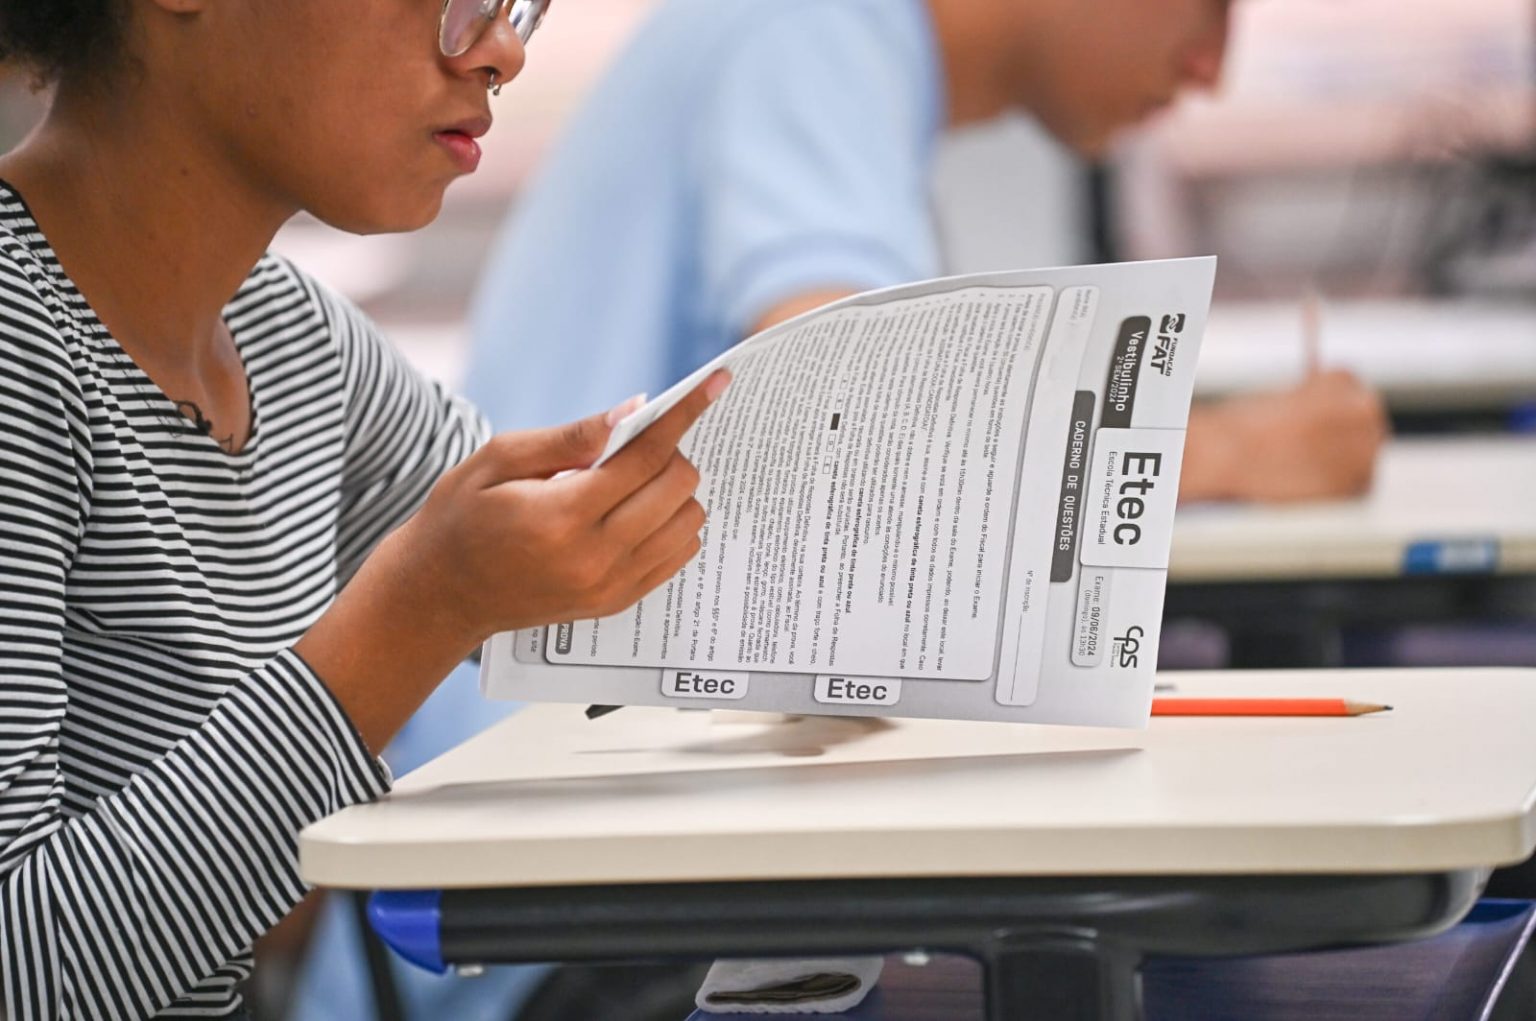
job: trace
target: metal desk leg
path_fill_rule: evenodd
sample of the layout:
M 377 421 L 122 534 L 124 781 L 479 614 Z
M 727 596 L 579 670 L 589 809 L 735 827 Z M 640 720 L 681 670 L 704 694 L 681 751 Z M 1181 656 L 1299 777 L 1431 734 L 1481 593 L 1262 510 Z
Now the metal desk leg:
M 1139 953 L 1103 943 L 1087 934 L 1068 932 L 1012 933 L 987 949 L 987 1021 L 1141 1021 L 1142 1011 Z
M 390 960 L 390 953 L 375 931 L 368 916 L 367 895 L 361 892 L 345 894 L 352 903 L 358 940 L 363 950 L 377 1021 L 407 1021 L 401 996 L 395 982 Z

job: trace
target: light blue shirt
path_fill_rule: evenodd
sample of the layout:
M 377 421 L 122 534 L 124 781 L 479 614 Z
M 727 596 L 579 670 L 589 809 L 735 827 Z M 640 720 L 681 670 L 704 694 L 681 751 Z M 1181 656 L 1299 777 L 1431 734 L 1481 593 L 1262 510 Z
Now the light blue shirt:
M 467 392 L 500 429 L 547 425 L 600 411 L 639 391 L 654 394 L 748 334 L 754 323 L 780 302 L 806 292 L 831 288 L 866 289 L 936 275 L 939 260 L 929 198 L 931 165 L 942 121 L 943 87 L 937 48 L 925 0 L 669 0 L 637 33 L 572 124 L 503 231 L 482 278 L 473 314 L 474 342 Z

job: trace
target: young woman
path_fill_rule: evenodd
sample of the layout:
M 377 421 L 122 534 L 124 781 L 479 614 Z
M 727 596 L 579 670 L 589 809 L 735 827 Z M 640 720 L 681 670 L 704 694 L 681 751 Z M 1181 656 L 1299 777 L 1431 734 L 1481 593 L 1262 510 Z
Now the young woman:
M 0 163 L 0 969 L 11 1019 L 237 1016 L 250 943 L 300 899 L 294 844 L 303 825 L 385 790 L 389 779 L 373 755 L 456 662 L 494 631 L 618 611 L 676 572 L 698 549 L 697 475 L 676 442 L 726 382 L 717 376 L 603 468 L 552 477 L 591 462 L 607 438 L 611 416 L 489 440 L 470 408 L 412 374 L 357 311 L 264 249 L 279 226 L 300 209 L 353 232 L 414 229 L 433 218 L 450 181 L 473 170 L 489 120 L 487 92 L 517 74 L 543 0 L 5 0 L 0 5 L 0 58 L 27 64 L 54 88 L 45 124 Z

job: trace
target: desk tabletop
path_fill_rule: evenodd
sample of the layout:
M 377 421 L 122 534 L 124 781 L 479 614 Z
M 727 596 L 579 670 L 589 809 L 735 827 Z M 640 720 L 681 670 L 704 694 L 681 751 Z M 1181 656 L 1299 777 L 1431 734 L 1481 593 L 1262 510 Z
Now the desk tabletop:
M 1325 303 L 1320 334 L 1320 352 L 1325 365 L 1351 369 L 1376 386 L 1394 408 L 1407 411 L 1432 411 L 1442 409 L 1500 409 L 1536 400 L 1536 305 L 1437 301 L 1356 301 Z M 1219 303 L 1213 306 L 1202 345 L 1195 389 L 1201 397 L 1286 385 L 1301 378 L 1305 365 L 1300 311 L 1297 302 Z
M 1403 439 L 1390 442 L 1382 454 L 1372 492 L 1364 499 L 1279 506 L 1219 505 L 1181 507 L 1176 515 L 1169 581 L 1258 580 L 1395 577 L 1407 573 L 1536 573 L 1536 436 L 1483 436 Z
M 925 720 L 815 718 L 742 722 L 742 715 L 634 708 L 591 722 L 571 705 L 532 706 L 406 777 L 381 802 L 350 808 L 306 829 L 300 836 L 301 872 L 309 883 L 346 888 L 438 888 L 867 877 L 1411 872 L 1479 867 L 1524 860 L 1536 843 L 1536 669 L 1168 673 L 1182 694 L 1333 695 L 1392 703 L 1393 711 L 1354 719 L 1157 719 L 1144 731 Z

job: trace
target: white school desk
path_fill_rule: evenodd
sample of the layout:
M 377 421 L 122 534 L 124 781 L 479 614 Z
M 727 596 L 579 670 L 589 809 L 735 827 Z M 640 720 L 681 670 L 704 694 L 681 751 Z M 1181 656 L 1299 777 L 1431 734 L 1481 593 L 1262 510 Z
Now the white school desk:
M 535 706 L 402 779 L 382 802 L 349 808 L 300 834 L 301 874 L 319 886 L 415 891 L 376 898 L 376 917 L 409 955 L 450 963 L 887 951 L 916 947 L 967 952 L 987 962 L 990 1018 L 1137 1018 L 1136 967 L 1143 953 L 1208 954 L 1256 953 L 1413 938 L 1446 928 L 1471 908 L 1488 868 L 1530 856 L 1536 833 L 1536 670 L 1167 674 L 1185 694 L 1338 695 L 1393 703 L 1393 712 L 1348 719 L 1158 719 L 1144 732 L 957 722 L 818 718 L 775 724 L 717 722 L 711 714 L 635 708 L 589 722 L 576 706 Z
M 1425 573 L 1536 573 L 1536 435 L 1396 439 L 1384 448 L 1370 494 L 1360 499 L 1283 505 L 1225 504 L 1183 506 L 1177 511 L 1170 568 L 1170 582 L 1385 577 Z
M 1379 389 L 1394 410 L 1429 411 L 1509 408 L 1536 400 L 1536 304 L 1429 301 L 1324 302 L 1321 321 L 1320 350 L 1324 365 L 1351 369 Z M 1202 345 L 1196 381 L 1197 394 L 1205 398 L 1286 385 L 1300 380 L 1305 364 L 1299 303 L 1289 301 L 1214 304 Z
M 1283 505 L 1232 504 L 1183 506 L 1176 515 L 1165 618 L 1206 620 L 1222 627 L 1230 638 L 1230 666 L 1338 666 L 1344 634 L 1364 635 L 1410 623 L 1485 622 L 1511 619 L 1536 622 L 1536 599 L 1529 590 L 1536 575 L 1536 436 L 1449 436 L 1396 439 L 1384 448 L 1371 493 L 1362 499 Z

